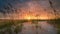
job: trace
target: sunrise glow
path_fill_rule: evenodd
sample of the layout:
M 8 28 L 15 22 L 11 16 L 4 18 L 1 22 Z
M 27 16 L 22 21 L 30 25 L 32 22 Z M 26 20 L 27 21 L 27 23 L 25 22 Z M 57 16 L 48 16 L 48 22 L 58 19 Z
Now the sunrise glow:
M 24 15 L 22 19 L 28 19 L 26 20 L 37 19 L 43 20 L 50 19 L 54 19 L 50 16 L 51 17 L 46 16 L 42 15 L 44 16 L 35 16 L 29 15 L 25 15 L 25 17 Z

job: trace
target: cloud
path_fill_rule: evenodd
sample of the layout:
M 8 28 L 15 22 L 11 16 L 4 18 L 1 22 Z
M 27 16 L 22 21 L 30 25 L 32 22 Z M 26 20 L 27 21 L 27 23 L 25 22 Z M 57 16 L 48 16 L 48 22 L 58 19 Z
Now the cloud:
M 3 0 L 0 0 L 0 4 L 1 6 L 0 6 L 0 13 L 6 16 L 4 16 L 9 18 L 10 17 L 11 19 L 12 17 L 17 18 L 20 17 L 21 18 L 21 17 L 25 17 L 23 15 L 25 15 L 25 14 L 30 14 L 36 16 L 37 14 L 38 16 L 44 16 L 44 15 L 46 16 L 48 15 L 52 17 L 52 16 L 54 17 L 53 15 L 54 15 L 54 13 L 49 4 L 49 2 L 47 0 L 9 0 L 9 1 L 7 0 L 4 1 Z M 55 4 L 54 6 L 58 4 Z M 56 3 L 58 3 L 58 1 Z M 59 12 L 57 12 L 58 14 Z M 2 17 L 4 17 L 3 15 Z M 55 0 L 56 1 L 56 0 Z M 54 2 L 53 2 L 54 3 Z M 0 17 L 1 17 L 1 16 Z

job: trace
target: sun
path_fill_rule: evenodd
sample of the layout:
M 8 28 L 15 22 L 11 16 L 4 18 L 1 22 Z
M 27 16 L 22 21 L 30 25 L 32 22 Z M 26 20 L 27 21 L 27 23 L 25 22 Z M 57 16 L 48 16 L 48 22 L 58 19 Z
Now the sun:
M 25 19 L 29 20 L 34 19 L 36 19 L 36 17 L 32 15 L 25 15 L 24 18 Z
M 32 16 L 28 15 L 26 15 L 25 14 L 24 19 L 31 20 L 32 18 Z
M 27 17 L 25 18 L 29 20 L 32 18 L 29 16 Z

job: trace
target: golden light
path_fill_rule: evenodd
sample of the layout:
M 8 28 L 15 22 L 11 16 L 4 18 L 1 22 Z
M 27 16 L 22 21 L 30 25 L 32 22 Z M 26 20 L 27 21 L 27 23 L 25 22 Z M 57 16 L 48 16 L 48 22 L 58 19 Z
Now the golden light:
M 35 18 L 31 16 L 30 16 L 25 16 L 24 19 L 30 20 Z
M 51 16 L 47 17 L 49 16 L 42 14 L 44 15 L 39 15 L 37 16 L 34 14 L 35 15 L 31 14 L 24 14 L 23 17 L 23 19 L 25 19 L 29 20 L 34 19 L 45 20 L 53 19 L 55 18 Z
M 28 16 L 24 16 L 24 19 L 30 20 L 33 19 L 37 19 L 44 20 L 49 18 L 47 17 L 41 17 L 43 16 L 37 17 L 38 16 L 34 17 L 36 16 L 26 15 Z
M 31 16 L 29 16 L 27 17 L 25 18 L 29 20 L 31 19 Z
M 32 19 L 36 19 L 36 17 L 30 14 L 24 15 L 24 18 L 23 19 L 31 20 Z
M 38 17 L 38 19 L 43 20 L 50 19 L 46 16 L 42 16 Z

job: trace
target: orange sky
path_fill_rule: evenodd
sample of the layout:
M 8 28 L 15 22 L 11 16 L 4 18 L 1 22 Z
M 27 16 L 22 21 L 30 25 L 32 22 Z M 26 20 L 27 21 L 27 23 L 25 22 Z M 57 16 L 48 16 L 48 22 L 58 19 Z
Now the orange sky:
M 55 19 L 55 16 L 53 11 L 51 7 L 50 6 L 48 1 L 32 1 L 30 2 L 26 2 L 21 4 L 19 3 L 16 4 L 17 7 L 14 8 L 17 8 L 17 13 L 7 14 L 6 17 L 3 18 L 12 19 Z M 23 7 L 18 7 L 21 5 Z M 60 17 L 59 15 L 57 18 Z

